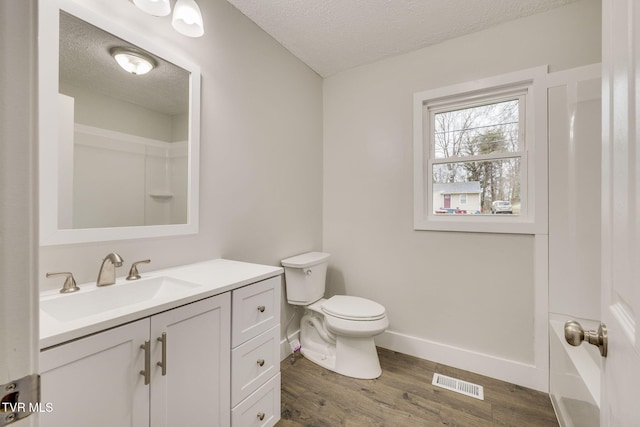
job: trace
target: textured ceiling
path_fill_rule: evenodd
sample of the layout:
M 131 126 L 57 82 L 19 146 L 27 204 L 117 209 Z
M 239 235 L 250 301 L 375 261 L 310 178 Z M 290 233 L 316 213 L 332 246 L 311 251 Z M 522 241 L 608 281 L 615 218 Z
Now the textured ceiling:
M 109 52 L 112 47 L 126 47 L 140 51 L 137 47 L 100 29 L 66 13 L 60 13 L 60 33 L 59 72 L 61 83 L 66 83 L 151 109 L 169 115 L 179 114 L 188 111 L 189 76 L 188 72 L 154 55 L 147 53 L 157 61 L 157 67 L 147 74 L 138 76 L 127 73 L 119 67 Z
M 322 76 L 327 76 L 360 65 L 441 42 L 445 40 L 468 34 L 514 19 L 545 11 L 578 0 L 303 0 L 227 0 L 300 59 Z

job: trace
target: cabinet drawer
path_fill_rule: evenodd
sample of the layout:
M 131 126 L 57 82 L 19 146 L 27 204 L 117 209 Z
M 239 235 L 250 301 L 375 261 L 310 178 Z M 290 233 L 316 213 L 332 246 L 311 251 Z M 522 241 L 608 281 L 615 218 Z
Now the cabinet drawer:
M 280 419 L 281 389 L 280 372 L 232 410 L 232 427 L 270 427 L 275 425 Z
M 232 407 L 236 405 L 268 380 L 279 371 L 279 325 L 232 350 L 232 390 L 231 401 Z
M 252 338 L 270 329 L 280 322 L 280 300 L 281 278 L 278 276 L 233 291 L 232 298 L 232 347 L 235 347 Z

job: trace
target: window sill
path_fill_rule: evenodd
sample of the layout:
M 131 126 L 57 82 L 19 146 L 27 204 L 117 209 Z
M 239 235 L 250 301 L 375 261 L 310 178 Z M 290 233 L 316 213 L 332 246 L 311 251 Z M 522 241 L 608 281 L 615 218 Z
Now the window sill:
M 427 218 L 416 218 L 414 221 L 414 230 L 419 231 L 440 231 L 461 232 L 515 234 L 544 234 L 545 230 L 541 230 L 542 226 L 534 222 L 527 218 L 515 217 L 504 217 L 504 215 L 497 215 L 477 217 L 472 215 L 467 216 L 461 215 L 446 215 L 438 216 L 434 215 Z

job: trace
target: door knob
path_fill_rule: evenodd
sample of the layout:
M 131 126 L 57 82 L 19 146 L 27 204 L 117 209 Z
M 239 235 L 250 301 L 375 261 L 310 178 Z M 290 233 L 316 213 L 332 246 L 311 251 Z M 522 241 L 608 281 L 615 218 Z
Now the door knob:
M 601 323 L 596 331 L 590 330 L 586 332 L 577 321 L 571 320 L 565 323 L 564 328 L 565 339 L 571 346 L 579 346 L 583 340 L 598 347 L 599 347 L 600 353 L 602 357 L 606 357 L 608 346 L 607 329 L 605 324 Z

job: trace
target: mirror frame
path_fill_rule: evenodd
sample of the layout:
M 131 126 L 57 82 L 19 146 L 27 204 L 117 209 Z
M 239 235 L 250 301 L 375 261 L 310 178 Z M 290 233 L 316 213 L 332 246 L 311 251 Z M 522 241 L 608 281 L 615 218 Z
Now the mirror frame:
M 39 238 L 41 246 L 60 245 L 69 244 L 197 234 L 199 225 L 199 158 L 200 136 L 200 94 L 201 76 L 199 66 L 159 45 L 154 43 L 137 33 L 120 26 L 70 0 L 39 0 L 39 35 L 38 72 L 39 94 Z M 158 56 L 190 72 L 189 94 L 188 155 L 188 190 L 187 223 L 181 224 L 76 229 L 58 229 L 59 215 L 58 179 L 59 175 L 58 148 L 58 135 L 60 124 L 58 118 L 59 41 L 59 15 L 62 10 Z

